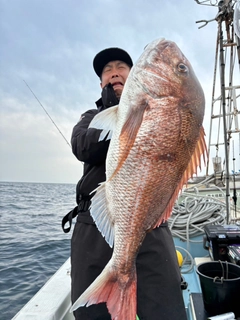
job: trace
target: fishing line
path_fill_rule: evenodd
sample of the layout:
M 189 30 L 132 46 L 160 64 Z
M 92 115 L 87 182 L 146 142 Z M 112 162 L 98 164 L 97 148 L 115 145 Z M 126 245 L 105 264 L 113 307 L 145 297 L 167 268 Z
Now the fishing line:
M 66 142 L 70 147 L 71 149 L 71 146 L 59 128 L 49 114 L 40 101 L 30 87 L 24 79 L 22 79 L 31 92 L 42 108 L 47 115 L 58 131 Z

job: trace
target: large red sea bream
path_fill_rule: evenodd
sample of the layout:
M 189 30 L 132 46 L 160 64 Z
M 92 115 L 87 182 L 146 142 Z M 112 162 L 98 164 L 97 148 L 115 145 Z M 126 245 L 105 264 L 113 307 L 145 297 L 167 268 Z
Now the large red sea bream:
M 110 129 L 112 136 L 106 162 L 106 181 L 99 186 L 92 202 L 91 212 L 98 228 L 110 246 L 114 246 L 112 258 L 99 276 L 79 298 L 73 305 L 72 311 L 81 306 L 106 302 L 112 319 L 125 320 L 136 320 L 136 288 L 137 284 L 135 260 L 146 233 L 157 227 L 170 216 L 172 209 L 182 187 L 197 170 L 200 165 L 201 157 L 206 151 L 204 132 L 202 125 L 204 114 L 205 102 L 203 90 L 189 62 L 175 43 L 162 39 L 150 43 L 131 70 L 123 91 L 119 106 L 110 108 L 98 114 L 89 126 L 104 130 L 101 136 L 103 140 Z

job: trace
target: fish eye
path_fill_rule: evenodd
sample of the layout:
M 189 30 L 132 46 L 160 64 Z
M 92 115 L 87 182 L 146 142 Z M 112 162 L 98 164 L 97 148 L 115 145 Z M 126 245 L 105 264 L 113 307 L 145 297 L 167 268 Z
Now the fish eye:
M 182 72 L 187 72 L 188 71 L 188 67 L 184 64 L 183 63 L 179 63 L 178 68 L 179 71 Z

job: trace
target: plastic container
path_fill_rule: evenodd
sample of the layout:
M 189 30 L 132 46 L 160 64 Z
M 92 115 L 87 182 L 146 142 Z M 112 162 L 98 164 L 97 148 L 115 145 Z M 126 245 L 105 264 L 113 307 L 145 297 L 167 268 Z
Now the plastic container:
M 240 316 L 240 267 L 234 264 L 222 261 L 209 262 L 198 265 L 196 271 L 199 277 L 202 293 L 203 301 L 205 309 L 208 313 L 210 317 L 211 316 L 217 315 L 229 312 L 234 312 L 237 317 Z

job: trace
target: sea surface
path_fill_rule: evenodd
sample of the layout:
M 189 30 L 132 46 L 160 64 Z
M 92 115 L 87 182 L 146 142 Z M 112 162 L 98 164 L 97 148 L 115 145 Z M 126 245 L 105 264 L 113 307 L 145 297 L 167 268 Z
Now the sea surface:
M 70 232 L 66 234 L 62 231 L 61 222 L 63 216 L 69 212 L 75 205 L 75 185 L 71 184 L 25 183 L 0 182 L 0 320 L 10 320 L 32 297 L 70 256 L 70 242 L 73 226 Z

